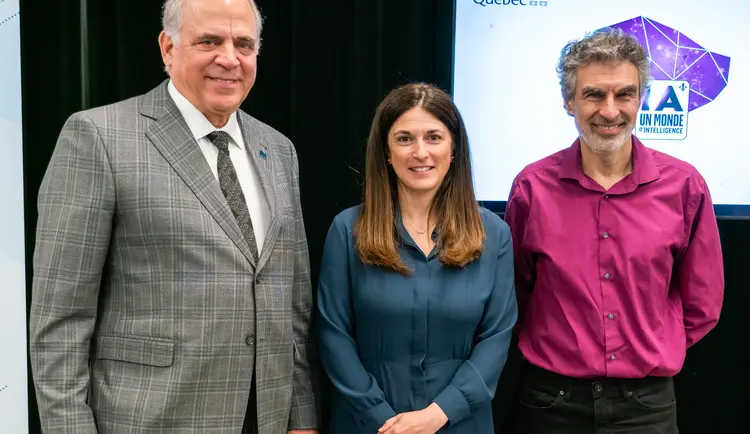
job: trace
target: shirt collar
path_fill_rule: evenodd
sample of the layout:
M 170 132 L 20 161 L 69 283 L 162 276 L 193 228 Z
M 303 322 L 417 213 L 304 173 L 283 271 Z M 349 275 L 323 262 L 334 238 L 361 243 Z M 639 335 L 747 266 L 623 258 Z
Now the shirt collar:
M 634 135 L 633 138 L 633 150 L 632 154 L 633 164 L 633 173 L 636 183 L 640 185 L 648 183 L 658 179 L 660 175 L 659 171 L 652 154 Z
M 632 179 L 638 185 L 646 184 L 659 178 L 660 174 L 652 155 L 639 139 L 632 135 L 632 158 L 633 166 Z M 559 179 L 573 179 L 581 182 L 585 181 L 586 177 L 582 169 L 580 144 L 580 137 L 565 152 L 559 174 Z
M 229 134 L 233 140 L 234 144 L 244 150 L 244 144 L 237 119 L 237 112 L 232 113 L 227 123 L 222 128 L 217 128 L 211 124 L 205 116 L 186 98 L 178 91 L 171 80 L 168 82 L 168 91 L 186 122 L 192 134 L 196 141 L 201 139 L 210 133 L 216 131 L 223 131 Z
M 395 206 L 395 213 L 394 217 L 395 217 L 396 232 L 401 240 L 416 247 L 418 247 L 408 232 L 403 222 L 402 215 L 398 206 Z M 436 227 L 431 234 L 431 238 L 433 242 L 438 242 L 438 228 Z

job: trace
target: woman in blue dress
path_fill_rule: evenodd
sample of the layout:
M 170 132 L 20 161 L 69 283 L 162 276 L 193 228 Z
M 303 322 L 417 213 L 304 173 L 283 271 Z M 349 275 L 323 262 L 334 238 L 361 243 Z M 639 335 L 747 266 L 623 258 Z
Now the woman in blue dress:
M 389 434 L 418 433 L 493 434 L 491 401 L 506 360 L 517 311 L 514 287 L 512 244 L 508 227 L 498 216 L 477 205 L 474 195 L 467 132 L 458 110 L 447 93 L 427 84 L 411 84 L 393 90 L 378 107 L 367 144 L 364 204 L 339 213 L 330 227 L 325 244 L 318 290 L 321 356 L 324 368 L 334 387 L 330 428 L 332 434 Z

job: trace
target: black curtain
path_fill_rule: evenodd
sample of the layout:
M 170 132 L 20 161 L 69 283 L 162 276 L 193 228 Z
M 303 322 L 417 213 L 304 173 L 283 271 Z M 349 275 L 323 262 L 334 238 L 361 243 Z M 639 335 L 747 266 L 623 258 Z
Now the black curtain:
M 337 0 L 315 1 L 289 0 L 256 0 L 265 18 L 257 81 L 242 109 L 286 134 L 296 146 L 299 157 L 302 200 L 315 284 L 325 235 L 335 214 L 360 201 L 364 170 L 364 148 L 374 110 L 387 91 L 409 81 L 430 81 L 450 90 L 450 81 L 453 1 L 449 0 Z M 75 111 L 124 99 L 146 92 L 166 78 L 157 43 L 160 26 L 160 0 L 88 0 L 83 12 L 79 0 L 21 0 L 24 156 L 28 299 L 30 295 L 37 192 L 62 124 Z M 750 341 L 750 333 L 742 318 L 750 300 L 740 275 L 747 260 L 741 248 L 750 241 L 750 221 L 721 221 L 720 226 L 724 247 L 727 283 L 726 307 L 719 327 L 689 352 L 688 361 L 677 382 L 681 432 L 692 434 L 730 432 L 743 421 L 740 410 L 744 390 L 750 389 L 750 380 L 742 371 L 750 360 L 740 343 Z M 518 360 L 512 357 L 503 376 L 495 402 L 498 433 L 510 408 Z M 40 432 L 33 387 L 29 373 L 30 433 Z M 498 102 L 497 111 L 521 109 Z M 571 137 L 560 137 L 560 147 L 567 146 Z M 324 381 L 324 398 L 329 389 Z

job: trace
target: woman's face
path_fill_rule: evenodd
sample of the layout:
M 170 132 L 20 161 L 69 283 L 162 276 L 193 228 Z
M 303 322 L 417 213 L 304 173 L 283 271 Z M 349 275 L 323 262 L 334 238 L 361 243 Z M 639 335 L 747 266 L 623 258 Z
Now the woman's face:
M 452 141 L 448 128 L 439 120 L 420 107 L 414 107 L 400 116 L 393 124 L 388 133 L 388 145 L 390 153 L 389 161 L 398 179 L 399 187 L 406 192 L 419 194 L 430 193 L 434 195 L 438 190 L 450 167 L 452 160 Z

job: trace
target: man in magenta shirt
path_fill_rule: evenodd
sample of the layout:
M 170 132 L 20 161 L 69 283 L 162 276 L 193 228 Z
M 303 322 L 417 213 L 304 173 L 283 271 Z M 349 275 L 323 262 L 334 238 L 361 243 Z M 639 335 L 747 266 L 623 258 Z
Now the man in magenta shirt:
M 718 322 L 724 291 L 722 255 L 718 230 L 709 191 L 703 178 L 692 165 L 644 146 L 631 132 L 650 76 L 648 56 L 634 38 L 608 29 L 566 45 L 558 65 L 565 107 L 576 123 L 580 136 L 570 147 L 527 166 L 514 180 L 505 215 L 514 239 L 517 293 L 519 304 L 519 347 L 525 362 L 519 391 L 518 434 L 601 433 L 657 434 L 677 433 L 676 407 L 672 377 L 681 370 L 687 349 L 707 334 Z

